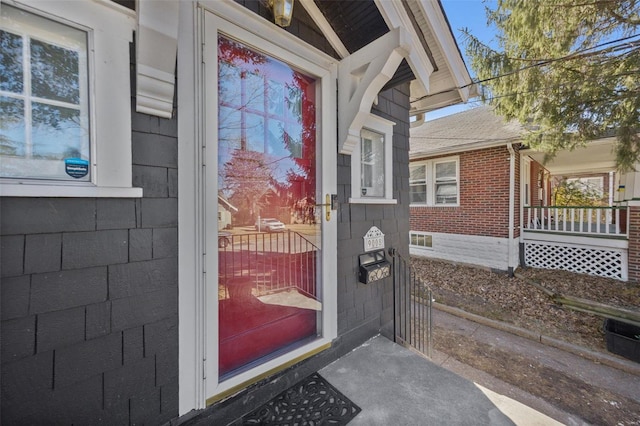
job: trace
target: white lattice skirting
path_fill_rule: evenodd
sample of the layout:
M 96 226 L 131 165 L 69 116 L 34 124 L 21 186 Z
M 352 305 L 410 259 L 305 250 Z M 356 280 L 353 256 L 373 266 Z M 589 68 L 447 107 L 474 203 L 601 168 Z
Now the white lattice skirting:
M 558 269 L 627 281 L 627 249 L 592 247 L 580 245 L 530 242 L 525 242 L 525 262 L 527 266 L 548 269 Z

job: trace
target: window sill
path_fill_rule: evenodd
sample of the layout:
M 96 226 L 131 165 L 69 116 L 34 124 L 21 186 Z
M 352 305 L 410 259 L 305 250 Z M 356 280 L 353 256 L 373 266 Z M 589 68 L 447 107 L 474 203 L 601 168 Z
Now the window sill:
M 81 198 L 141 198 L 143 193 L 142 188 L 124 187 L 99 187 L 91 185 L 67 185 L 56 183 L 0 183 L 0 197 L 58 197 Z
M 393 204 L 397 204 L 397 200 L 393 199 L 375 198 L 349 198 L 349 203 L 352 204 L 389 204 L 389 205 Z

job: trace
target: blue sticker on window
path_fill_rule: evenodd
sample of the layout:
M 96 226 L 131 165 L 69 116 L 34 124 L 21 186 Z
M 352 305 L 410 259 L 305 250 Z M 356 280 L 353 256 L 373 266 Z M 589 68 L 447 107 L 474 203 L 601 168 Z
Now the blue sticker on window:
M 74 178 L 80 178 L 84 177 L 88 174 L 89 168 L 89 161 L 78 158 L 68 158 L 64 160 L 65 162 L 65 170 L 68 175 Z

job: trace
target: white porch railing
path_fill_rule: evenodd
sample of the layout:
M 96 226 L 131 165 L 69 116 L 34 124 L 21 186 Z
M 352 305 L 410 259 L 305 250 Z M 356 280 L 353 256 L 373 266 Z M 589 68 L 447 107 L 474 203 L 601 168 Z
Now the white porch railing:
M 525 206 L 524 211 L 524 222 L 523 227 L 525 231 L 551 232 L 592 236 L 623 237 L 627 236 L 626 213 L 626 207 L 587 207 L 565 206 L 539 206 L 531 207 Z

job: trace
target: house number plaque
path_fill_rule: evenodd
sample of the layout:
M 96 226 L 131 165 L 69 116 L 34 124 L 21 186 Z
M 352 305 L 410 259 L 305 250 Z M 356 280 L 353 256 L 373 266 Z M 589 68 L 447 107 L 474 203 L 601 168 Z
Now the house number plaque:
M 364 251 L 367 252 L 371 251 L 376 250 L 384 249 L 385 245 L 384 238 L 384 234 L 376 226 L 372 226 L 363 238 L 364 240 Z

